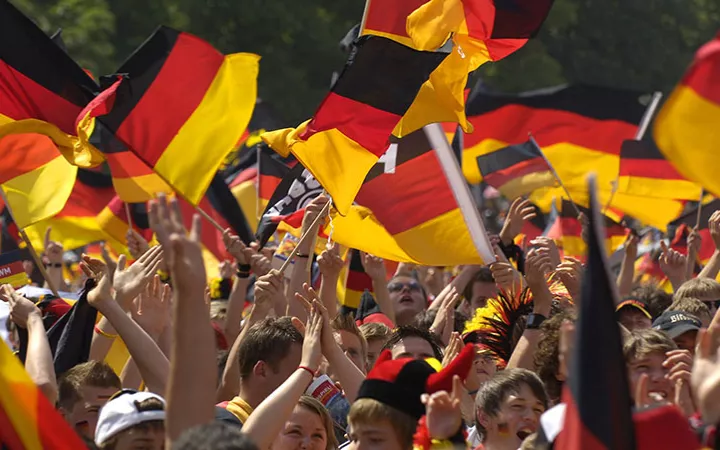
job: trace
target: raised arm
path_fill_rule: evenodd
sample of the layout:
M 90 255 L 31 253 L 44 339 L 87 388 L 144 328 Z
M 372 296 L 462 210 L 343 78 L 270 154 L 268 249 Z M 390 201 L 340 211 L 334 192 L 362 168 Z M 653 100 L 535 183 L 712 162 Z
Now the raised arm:
M 392 304 L 387 286 L 387 278 L 385 265 L 383 259 L 374 256 L 363 252 L 361 255 L 361 259 L 364 270 L 371 278 L 375 300 L 381 311 L 384 314 L 394 323 L 396 323 L 394 308 Z
M 318 258 L 317 262 L 322 277 L 320 289 L 320 299 L 322 303 L 328 311 L 331 317 L 335 317 L 338 312 L 337 287 L 339 279 L 344 263 L 339 254 L 339 244 L 333 243 L 332 247 L 323 251 Z
M 621 298 L 630 294 L 633 285 L 634 277 L 634 265 L 637 258 L 639 236 L 632 231 L 626 238 L 624 245 L 624 253 L 619 274 L 618 273 L 617 284 L 619 293 Z

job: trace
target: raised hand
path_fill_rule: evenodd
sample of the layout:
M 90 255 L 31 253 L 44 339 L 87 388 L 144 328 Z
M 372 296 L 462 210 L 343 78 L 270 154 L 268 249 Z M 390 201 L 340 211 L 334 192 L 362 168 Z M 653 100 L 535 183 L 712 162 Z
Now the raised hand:
M 219 274 L 222 279 L 232 279 L 234 275 L 237 270 L 237 265 L 230 261 L 224 260 L 219 265 Z
M 698 403 L 698 407 L 705 423 L 720 423 L 720 314 L 716 314 L 708 329 L 700 329 L 697 338 L 697 344 L 691 378 L 692 388 Z
M 317 373 L 322 357 L 322 351 L 321 338 L 324 326 L 323 318 L 319 309 L 320 305 L 318 301 L 314 301 L 311 308 L 305 328 L 302 350 L 301 362 L 301 366 L 307 367 Z
M 639 238 L 637 234 L 631 231 L 627 236 L 623 245 L 626 257 L 629 259 L 634 261 L 637 257 Z
M 502 229 L 499 236 L 502 241 L 505 245 L 510 245 L 515 237 L 521 232 L 525 221 L 531 220 L 532 218 L 536 217 L 535 209 L 528 199 L 517 198 L 512 203 L 508 212 Z
M 327 203 L 329 202 L 329 198 L 323 195 L 319 195 L 319 196 L 312 200 L 305 209 L 305 212 L 303 216 L 302 225 L 303 230 L 307 230 L 310 226 L 320 214 L 324 208 Z
M 660 241 L 662 251 L 659 260 L 659 264 L 661 269 L 671 282 L 676 289 L 685 281 L 686 273 L 686 264 L 687 260 L 686 256 L 668 247 L 664 241 Z
M 138 259 L 146 252 L 150 249 L 149 243 L 145 240 L 143 236 L 133 229 L 129 229 L 126 234 L 126 237 L 128 249 L 133 259 Z
M 88 303 L 102 313 L 107 305 L 113 301 L 112 290 L 112 282 L 109 276 L 107 265 L 102 261 L 83 254 L 80 264 L 80 268 L 89 279 L 93 279 L 95 283 L 95 287 L 90 290 L 87 296 Z
M 713 212 L 708 222 L 708 227 L 714 244 L 716 249 L 720 251 L 720 210 Z
M 232 234 L 231 230 L 232 229 L 228 228 L 223 231 L 223 242 L 227 251 L 235 258 L 238 264 L 243 265 L 248 264 L 248 261 L 246 257 L 245 251 L 247 247 L 237 235 Z
M 563 261 L 557 267 L 556 272 L 562 283 L 564 284 L 574 301 L 578 301 L 580 293 L 583 269 L 583 265 L 578 259 L 571 257 L 565 257 Z
M 339 254 L 339 246 L 337 243 L 333 243 L 331 249 L 325 249 L 320 255 L 317 260 L 319 270 L 323 277 L 332 278 L 337 278 L 339 275 L 344 265 L 344 261 Z
M 464 389 L 460 376 L 456 375 L 453 378 L 453 385 L 452 392 L 449 394 L 445 391 L 436 392 L 432 394 L 422 394 L 421 399 L 422 403 L 426 405 L 426 418 L 428 431 L 432 439 L 443 440 L 451 438 L 460 431 L 462 424 L 462 417 L 460 405 L 461 401 L 461 394 Z
M 321 314 L 323 322 L 322 341 L 323 354 L 327 354 L 332 347 L 337 345 L 334 338 L 329 316 L 327 310 L 320 301 L 316 291 L 305 282 L 303 286 L 304 293 L 296 293 L 295 297 L 297 301 L 301 302 L 306 311 L 310 314 L 314 305 L 318 305 L 317 311 Z
M 445 349 L 443 354 L 442 367 L 447 367 L 459 354 L 463 347 L 463 343 L 461 338 L 458 332 L 452 332 L 450 337 L 449 342 Z
M 169 285 L 161 283 L 159 275 L 155 275 L 150 283 L 146 285 L 144 290 L 134 299 L 133 318 L 149 335 L 156 339 L 165 329 L 170 322 L 170 309 L 172 292 Z
M 157 271 L 162 261 L 163 255 L 163 248 L 159 246 L 155 246 L 145 253 L 129 267 L 126 267 L 127 260 L 125 256 L 121 255 L 118 260 L 117 270 L 113 278 L 113 286 L 115 290 L 115 297 L 117 302 L 126 310 L 131 302 L 139 295 L 150 281 Z
M 11 285 L 4 285 L 0 286 L 0 300 L 7 302 L 10 309 L 10 317 L 15 324 L 22 328 L 27 328 L 27 323 L 31 316 L 34 315 L 41 317 L 41 312 L 33 302 L 16 292 Z
M 517 271 L 509 262 L 495 262 L 489 266 L 496 284 L 501 288 L 509 291 L 521 287 L 522 283 L 520 274 Z
M 286 302 L 284 293 L 283 292 L 284 288 L 283 275 L 277 270 L 270 270 L 267 274 L 260 276 L 255 283 L 255 307 L 260 308 L 264 311 L 269 311 L 280 300 L 284 303 Z
M 554 240 L 551 238 L 544 236 L 540 236 L 530 241 L 530 244 L 537 249 L 546 251 L 553 269 L 559 265 L 562 261 L 560 253 Z
M 52 228 L 48 227 L 45 234 L 44 241 L 44 262 L 47 264 L 61 264 L 64 250 L 63 246 L 59 243 L 51 240 L 51 234 Z
M 691 391 L 691 376 L 693 360 L 691 353 L 687 350 L 674 350 L 667 353 L 667 358 L 662 365 L 669 369 L 668 378 L 675 387 L 675 391 L 673 401 L 687 417 L 692 416 L 695 412 Z
M 455 287 L 453 286 L 447 296 L 443 297 L 442 302 L 438 310 L 434 321 L 430 328 L 430 331 L 439 336 L 445 345 L 449 344 L 454 329 L 455 313 L 455 309 L 460 296 Z
M 382 258 L 376 257 L 367 253 L 361 252 L 361 260 L 363 267 L 365 271 L 371 279 L 376 280 L 380 280 L 384 281 L 387 277 L 386 272 L 384 261 Z

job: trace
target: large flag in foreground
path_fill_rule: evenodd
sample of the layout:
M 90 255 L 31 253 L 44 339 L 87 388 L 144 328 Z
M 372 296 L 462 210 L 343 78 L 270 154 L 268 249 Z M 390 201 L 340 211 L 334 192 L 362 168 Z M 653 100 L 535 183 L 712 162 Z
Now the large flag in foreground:
M 720 78 L 720 32 L 716 37 L 698 50 L 692 64 L 659 113 L 654 125 L 654 137 L 660 150 L 682 175 L 697 183 L 716 196 L 720 196 L 720 179 L 717 175 L 720 168 L 717 157 L 717 149 L 720 142 Z
M 392 131 L 406 112 L 433 70 L 447 57 L 447 53 L 417 51 L 382 37 L 368 36 L 359 40 L 342 73 L 312 118 L 295 129 L 285 129 L 263 134 L 263 139 L 276 151 L 284 156 L 292 152 L 326 190 L 342 215 L 347 213 L 367 173 L 388 148 Z
M 161 26 L 117 71 L 123 79 L 114 94 L 85 111 L 84 119 L 94 117 L 143 162 L 157 173 L 179 194 L 194 205 L 200 201 L 226 155 L 235 147 L 249 122 L 256 99 L 259 55 L 244 53 L 223 55 L 206 42 L 194 36 Z M 94 120 L 86 120 L 88 135 L 94 130 Z
M 590 204 L 588 239 L 588 256 L 582 283 L 582 301 L 579 306 L 579 316 L 575 326 L 575 339 L 570 360 L 569 379 L 563 389 L 562 400 L 567 405 L 563 428 L 555 443 L 556 450 L 632 450 L 636 448 L 629 387 L 620 331 L 615 315 L 616 289 L 608 274 L 606 256 L 603 247 L 604 236 L 603 221 L 596 194 L 596 184 L 593 176 L 588 183 Z
M 25 370 L 19 360 L 10 350 L 4 341 L 0 340 L 0 443 L 12 450 L 51 450 L 60 449 L 77 450 L 86 448 L 83 443 L 75 432 L 39 390 Z

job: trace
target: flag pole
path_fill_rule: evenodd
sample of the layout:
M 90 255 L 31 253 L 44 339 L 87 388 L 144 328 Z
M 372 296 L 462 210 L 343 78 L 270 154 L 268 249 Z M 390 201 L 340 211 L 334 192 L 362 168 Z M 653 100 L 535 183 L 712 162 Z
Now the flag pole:
M 703 203 L 704 193 L 705 195 L 704 189 L 701 189 L 701 192 L 698 204 L 698 207 L 696 219 L 696 223 L 694 228 L 696 231 L 699 227 L 701 219 Z
M 483 259 L 484 265 L 496 262 L 493 248 L 489 240 L 476 204 L 472 197 L 466 181 L 463 176 L 454 153 L 440 124 L 434 123 L 424 127 L 424 131 L 438 159 L 455 198 L 469 232 L 474 245 L 479 255 Z
M 638 141 L 642 140 L 647 131 L 663 96 L 662 92 L 658 91 L 655 91 L 652 96 L 650 103 L 649 103 L 638 127 L 634 140 Z M 615 194 L 619 187 L 619 174 L 612 183 L 612 187 L 610 196 L 606 204 L 603 209 L 603 215 L 605 215 L 611 204 Z
M 220 232 L 224 232 L 224 230 L 220 224 L 215 220 L 205 211 L 199 206 L 194 206 L 194 207 L 198 213 Z
M 19 233 L 24 242 L 26 243 L 28 250 L 32 257 L 41 274 L 47 283 L 51 291 L 55 297 L 60 298 L 60 296 L 56 288 L 53 284 L 40 257 L 35 250 L 31 242 L 23 228 L 19 228 Z M 14 221 L 14 216 L 10 204 L 7 199 L 4 190 L 0 186 L 0 196 L 5 204 L 9 214 Z
M 258 167 L 257 174 L 255 179 L 256 197 L 256 218 L 259 219 L 261 214 L 260 209 L 260 177 L 262 172 L 261 161 L 261 150 L 260 145 L 256 145 L 256 151 L 257 163 Z
M 545 161 L 554 177 L 563 189 L 565 194 L 568 198 L 572 205 L 577 215 L 577 216 L 581 216 L 581 212 L 574 201 L 569 191 L 560 178 L 554 167 L 544 154 L 544 153 L 534 138 L 531 133 L 528 133 L 529 140 Z
M 128 202 L 124 202 L 125 210 L 129 227 L 130 231 L 131 230 L 133 229 L 132 216 L 130 206 Z
M 313 233 L 316 226 L 320 221 L 324 219 L 325 214 L 327 214 L 331 205 L 329 200 L 312 223 L 309 228 L 300 238 L 297 244 L 288 257 L 281 266 L 279 270 L 280 274 L 284 273 L 287 268 L 293 259 L 296 255 L 301 244 L 304 243 L 307 238 L 312 235 L 317 235 L 317 232 Z

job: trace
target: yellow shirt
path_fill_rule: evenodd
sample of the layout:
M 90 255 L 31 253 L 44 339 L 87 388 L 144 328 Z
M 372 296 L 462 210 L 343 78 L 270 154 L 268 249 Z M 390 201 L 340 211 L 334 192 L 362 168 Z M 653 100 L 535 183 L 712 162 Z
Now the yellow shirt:
M 248 418 L 251 413 L 253 412 L 253 408 L 239 396 L 235 396 L 231 401 L 227 403 L 226 410 L 228 411 L 238 418 L 239 421 L 244 424 Z

